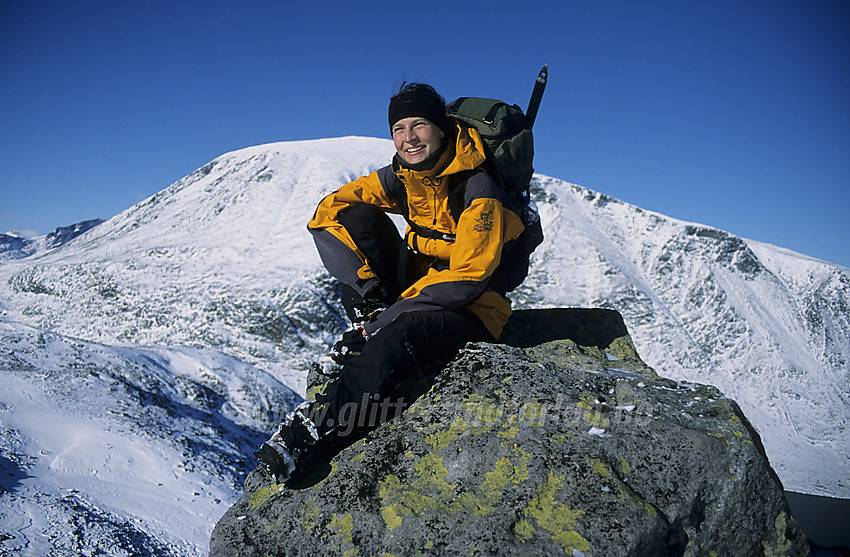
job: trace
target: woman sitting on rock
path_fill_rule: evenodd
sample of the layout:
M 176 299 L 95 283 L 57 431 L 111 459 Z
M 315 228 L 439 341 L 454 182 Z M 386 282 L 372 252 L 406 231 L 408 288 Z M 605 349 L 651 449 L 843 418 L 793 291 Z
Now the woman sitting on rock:
M 517 238 L 524 228 L 519 217 L 504 206 L 503 192 L 481 165 L 485 162 L 483 141 L 476 130 L 446 115 L 444 99 L 429 85 L 413 84 L 402 87 L 389 103 L 389 125 L 396 152 L 391 164 L 343 186 L 322 200 L 308 225 L 326 269 L 340 282 L 344 307 L 354 326 L 337 346 L 341 367 L 322 393 L 290 412 L 276 433 L 256 453 L 278 482 L 307 471 L 316 459 L 327 457 L 328 449 L 353 433 L 355 424 L 368 427 L 390 418 L 385 404 L 379 413 L 375 407 L 401 393 L 430 364 L 470 341 L 493 341 L 499 337 L 512 309 L 498 270 L 505 244 Z M 409 225 L 403 240 L 386 212 L 405 215 Z

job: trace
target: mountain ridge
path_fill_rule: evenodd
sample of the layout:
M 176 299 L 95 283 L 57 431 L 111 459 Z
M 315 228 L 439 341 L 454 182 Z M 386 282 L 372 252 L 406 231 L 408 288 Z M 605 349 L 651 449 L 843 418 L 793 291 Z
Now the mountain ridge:
M 58 248 L 103 222 L 103 219 L 91 219 L 69 225 L 59 227 L 45 235 L 29 238 L 13 231 L 0 234 L 0 261 L 7 259 L 20 259 L 36 255 L 44 251 Z

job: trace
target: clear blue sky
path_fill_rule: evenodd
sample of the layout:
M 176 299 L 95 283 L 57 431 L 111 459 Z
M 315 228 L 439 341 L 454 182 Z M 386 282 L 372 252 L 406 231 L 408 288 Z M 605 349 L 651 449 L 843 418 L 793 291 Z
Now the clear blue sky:
M 0 0 L 0 230 L 46 231 L 84 219 L 112 217 L 225 152 L 260 143 L 348 135 L 387 137 L 386 105 L 394 86 L 403 78 L 431 82 L 448 100 L 463 95 L 492 96 L 526 106 L 537 70 L 547 62 L 551 79 L 536 123 L 536 169 L 654 211 L 699 222 L 850 267 L 850 1 L 714 1 L 681 0 L 665 2 L 568 0 L 493 2 L 370 2 L 62 1 Z

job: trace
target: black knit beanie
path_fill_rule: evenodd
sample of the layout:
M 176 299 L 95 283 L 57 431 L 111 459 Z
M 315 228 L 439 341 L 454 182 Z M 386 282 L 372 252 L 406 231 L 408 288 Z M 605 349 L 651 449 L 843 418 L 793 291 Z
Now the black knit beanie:
M 430 86 L 425 84 L 411 84 L 391 98 L 388 112 L 390 128 L 401 119 L 409 117 L 423 117 L 439 127 L 443 132 L 450 132 L 448 119 L 443 98 Z

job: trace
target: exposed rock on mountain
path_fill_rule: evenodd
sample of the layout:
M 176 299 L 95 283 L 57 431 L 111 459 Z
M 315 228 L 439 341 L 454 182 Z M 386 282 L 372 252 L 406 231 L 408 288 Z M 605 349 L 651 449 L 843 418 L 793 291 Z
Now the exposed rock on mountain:
M 24 250 L 29 243 L 28 239 L 13 233 L 0 234 L 0 258 L 12 258 L 21 257 Z
M 67 226 L 57 228 L 47 235 L 46 240 L 46 248 L 49 249 L 61 246 L 91 229 L 103 222 L 101 219 L 93 219 Z
M 57 248 L 67 243 L 103 222 L 101 219 L 93 219 L 71 225 L 57 228 L 47 235 L 34 238 L 26 238 L 14 232 L 0 234 L 0 261 L 7 259 L 19 259 L 27 257 L 42 251 Z
M 759 438 L 736 404 L 713 387 L 661 378 L 639 358 L 618 313 L 604 310 L 535 310 L 514 314 L 505 340 L 512 345 L 468 344 L 424 393 L 400 417 L 381 426 L 337 455 L 327 468 L 298 486 L 276 485 L 261 467 L 249 475 L 242 498 L 222 517 L 211 539 L 211 556 L 298 555 L 676 555 L 805 555 L 809 551 L 803 535 L 788 511 L 779 480 L 770 467 Z

